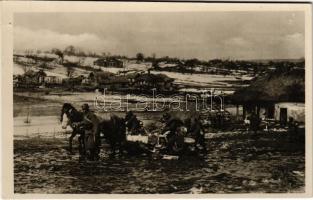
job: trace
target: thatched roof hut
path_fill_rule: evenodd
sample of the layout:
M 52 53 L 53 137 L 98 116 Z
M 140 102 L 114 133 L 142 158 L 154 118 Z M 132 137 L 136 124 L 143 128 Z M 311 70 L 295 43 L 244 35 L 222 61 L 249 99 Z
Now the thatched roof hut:
M 305 102 L 305 74 L 303 69 L 294 69 L 284 72 L 278 72 L 276 71 L 272 73 L 255 79 L 250 86 L 240 89 L 235 92 L 231 98 L 234 103 L 241 104 L 245 104 L 250 103 L 255 104 L 271 102 Z
M 94 65 L 106 67 L 115 67 L 122 68 L 123 66 L 123 61 L 122 61 L 119 59 L 112 57 L 110 58 L 100 58 L 95 61 L 94 60 Z

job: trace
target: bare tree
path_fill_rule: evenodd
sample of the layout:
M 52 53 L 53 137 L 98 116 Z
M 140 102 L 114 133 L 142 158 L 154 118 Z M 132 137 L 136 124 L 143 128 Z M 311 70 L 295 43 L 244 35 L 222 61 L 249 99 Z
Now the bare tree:
M 33 50 L 29 49 L 26 49 L 25 52 L 26 55 L 28 56 L 33 54 Z
M 66 71 L 67 69 L 67 75 L 69 78 L 73 77 L 74 69 L 73 67 L 67 67 Z
M 51 54 L 52 53 L 58 56 L 61 60 L 61 65 L 63 63 L 64 59 L 64 55 L 62 51 L 56 48 L 54 48 L 51 50 Z
M 71 46 L 66 47 L 64 51 L 62 52 L 66 55 L 75 55 L 76 54 L 76 50 L 74 46 L 70 45 Z
M 143 61 L 144 59 L 144 54 L 142 53 L 137 53 L 136 56 L 137 61 Z
M 63 63 L 63 65 L 66 69 L 67 75 L 69 78 L 73 77 L 73 74 L 75 70 L 75 68 L 73 68 L 77 65 L 74 63 Z

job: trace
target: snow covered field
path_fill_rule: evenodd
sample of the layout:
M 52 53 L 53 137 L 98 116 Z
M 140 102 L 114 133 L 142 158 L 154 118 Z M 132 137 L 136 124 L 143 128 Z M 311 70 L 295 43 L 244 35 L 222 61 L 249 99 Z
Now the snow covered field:
M 239 85 L 234 83 L 239 80 L 251 80 L 253 77 L 245 75 L 239 77 L 235 75 L 225 75 L 203 74 L 193 74 L 173 72 L 159 71 L 151 71 L 151 73 L 156 74 L 164 74 L 171 78 L 175 78 L 175 83 L 183 85 L 188 86 L 188 90 L 193 87 L 198 88 L 214 88 L 221 89 L 227 93 L 232 93 L 234 89 L 233 88 Z M 66 60 L 75 63 L 79 63 L 83 66 L 89 66 L 96 69 L 100 69 L 103 71 L 111 72 L 117 74 L 124 72 L 134 71 L 147 72 L 152 66 L 151 62 L 146 62 L 138 63 L 135 61 L 124 61 L 124 68 L 104 67 L 95 66 L 93 63 L 98 58 L 88 57 L 65 56 L 64 60 Z M 64 78 L 66 78 L 67 72 L 67 68 L 54 62 L 48 63 L 49 69 L 44 70 L 48 75 L 57 76 Z M 77 76 L 82 75 L 86 76 L 91 72 L 81 68 L 75 68 L 73 76 Z M 24 74 L 24 67 L 14 62 L 14 74 Z M 33 65 L 30 69 L 34 70 L 38 70 L 38 66 Z M 197 89 L 194 90 L 197 91 Z
M 72 130 L 70 129 L 72 128 L 62 129 L 59 116 L 49 116 L 31 117 L 29 123 L 25 123 L 26 117 L 22 116 L 18 117 L 14 117 L 14 138 L 34 137 L 38 136 L 45 137 L 50 137 L 65 136 L 67 131 L 68 132 Z

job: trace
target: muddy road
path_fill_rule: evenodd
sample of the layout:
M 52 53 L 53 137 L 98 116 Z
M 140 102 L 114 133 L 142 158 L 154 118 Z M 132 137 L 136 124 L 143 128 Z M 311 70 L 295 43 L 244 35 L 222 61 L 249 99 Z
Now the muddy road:
M 114 158 L 109 158 L 106 145 L 102 146 L 101 161 L 93 162 L 79 161 L 77 149 L 74 155 L 70 155 L 66 150 L 67 144 L 66 138 L 31 138 L 14 141 L 14 193 L 116 193 L 120 194 L 137 193 L 237 193 L 265 192 L 269 193 L 292 192 L 304 192 L 305 169 L 304 142 L 289 141 L 285 134 L 267 134 L 263 133 L 257 136 L 252 136 L 248 134 L 235 134 L 229 133 L 215 136 L 207 140 L 208 154 L 203 158 L 186 158 L 178 160 L 171 160 L 155 159 L 142 156 L 131 157 L 126 155 Z

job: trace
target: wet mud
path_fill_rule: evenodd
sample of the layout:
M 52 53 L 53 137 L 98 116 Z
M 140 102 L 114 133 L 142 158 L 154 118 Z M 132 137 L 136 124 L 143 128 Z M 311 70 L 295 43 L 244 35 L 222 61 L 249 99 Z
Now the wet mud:
M 100 161 L 80 161 L 77 150 L 74 155 L 68 153 L 66 149 L 68 144 L 66 138 L 32 138 L 14 141 L 14 193 L 109 193 L 126 194 L 183 193 L 250 193 L 254 192 L 271 193 L 304 192 L 305 169 L 304 142 L 291 141 L 283 134 L 261 134 L 254 136 L 249 134 L 235 135 L 229 134 L 217 135 L 207 140 L 208 153 L 203 157 L 189 157 L 173 160 L 156 159 L 144 156 L 131 156 L 125 155 L 112 158 L 108 156 L 108 146 L 103 144 Z

